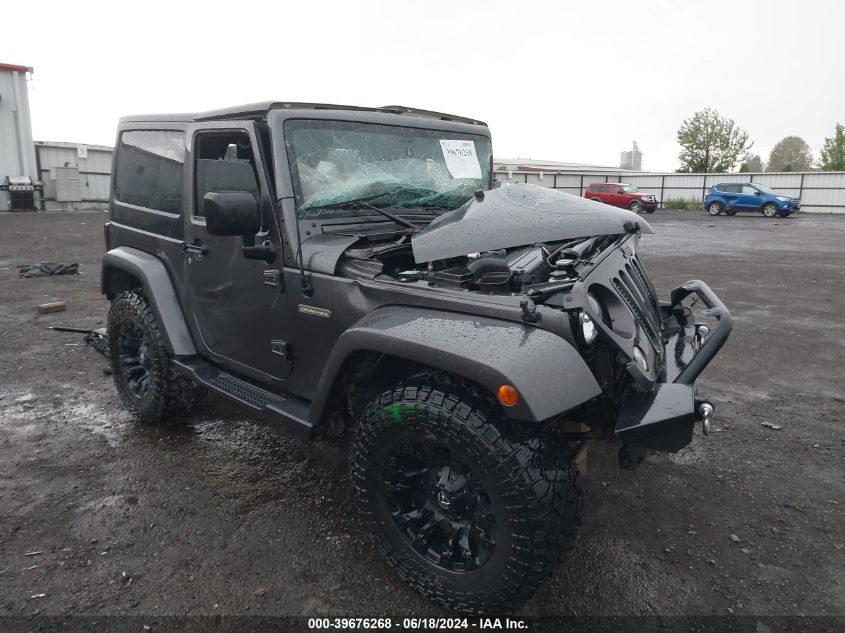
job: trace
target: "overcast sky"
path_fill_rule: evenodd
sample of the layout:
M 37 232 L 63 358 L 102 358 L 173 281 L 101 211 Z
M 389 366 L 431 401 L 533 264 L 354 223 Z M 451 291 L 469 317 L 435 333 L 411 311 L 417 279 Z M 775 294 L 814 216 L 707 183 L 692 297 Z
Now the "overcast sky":
M 748 131 L 764 161 L 775 142 L 787 135 L 803 136 L 817 155 L 825 136 L 833 136 L 835 122 L 845 122 L 845 4 L 838 0 L 706 1 L 546 2 L 355 0 L 186 2 L 150 0 L 134 3 L 76 1 L 55 3 L 43 0 L 17 28 L 8 9 L 0 37 L 0 62 L 34 66 L 30 92 L 34 139 L 112 145 L 118 117 L 130 113 L 196 111 L 269 99 L 373 106 L 399 104 L 481 118 L 492 127 L 495 155 L 618 166 L 620 152 L 637 140 L 644 155 L 644 169 L 677 169 L 676 131 L 685 117 L 709 105 Z

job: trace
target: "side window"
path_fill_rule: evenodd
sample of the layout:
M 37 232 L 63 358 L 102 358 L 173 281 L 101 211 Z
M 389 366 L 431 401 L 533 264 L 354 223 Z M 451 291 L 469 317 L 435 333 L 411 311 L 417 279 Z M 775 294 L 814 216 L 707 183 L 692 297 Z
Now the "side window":
M 758 190 L 754 187 L 750 185 L 742 185 L 742 194 L 747 195 L 754 195 L 756 194 Z
M 116 200 L 126 203 L 156 210 L 173 213 L 180 213 L 182 209 L 183 168 L 185 157 L 185 134 L 178 131 L 139 130 L 122 132 L 118 149 L 114 191 Z
M 259 199 L 259 189 L 254 155 L 249 136 L 246 132 L 236 131 L 202 132 L 197 135 L 194 146 L 195 160 L 195 202 L 194 215 L 203 217 L 203 199 L 206 194 L 212 192 L 237 191 L 247 191 Z
M 718 190 L 727 193 L 740 193 L 741 189 L 741 185 L 735 184 L 724 184 L 718 186 Z
M 608 191 L 608 187 L 606 186 L 595 186 L 595 191 L 599 193 L 607 193 Z

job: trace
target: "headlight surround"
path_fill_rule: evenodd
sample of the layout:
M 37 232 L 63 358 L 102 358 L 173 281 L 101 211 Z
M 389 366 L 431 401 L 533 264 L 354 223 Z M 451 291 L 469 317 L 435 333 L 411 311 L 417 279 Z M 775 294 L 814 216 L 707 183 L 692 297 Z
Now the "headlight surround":
M 584 340 L 587 345 L 591 345 L 596 339 L 598 335 L 598 330 L 591 316 L 582 310 L 579 315 L 579 321 L 581 328 L 581 333 Z M 602 312 L 601 306 L 597 299 L 591 294 L 588 294 L 588 301 L 591 311 L 595 314 L 600 316 Z

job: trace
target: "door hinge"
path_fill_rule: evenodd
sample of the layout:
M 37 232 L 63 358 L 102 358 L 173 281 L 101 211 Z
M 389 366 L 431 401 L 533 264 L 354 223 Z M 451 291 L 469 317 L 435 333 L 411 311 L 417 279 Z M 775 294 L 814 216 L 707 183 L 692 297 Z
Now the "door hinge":
M 269 286 L 282 288 L 282 280 L 280 271 L 275 269 L 271 269 L 263 271 L 263 283 Z

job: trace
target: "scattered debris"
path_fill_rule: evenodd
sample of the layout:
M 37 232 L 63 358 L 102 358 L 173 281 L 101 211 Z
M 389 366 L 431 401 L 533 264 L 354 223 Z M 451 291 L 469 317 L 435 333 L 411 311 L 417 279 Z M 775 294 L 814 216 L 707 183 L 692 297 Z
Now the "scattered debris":
M 730 537 L 729 537 L 732 542 L 737 542 L 735 543 L 741 542 L 742 539 L 735 534 L 731 534 Z
M 21 265 L 17 266 L 19 276 L 25 278 L 61 275 L 78 274 L 79 263 L 67 264 L 47 261 L 49 262 L 41 262 L 36 265 Z
M 39 551 L 41 550 L 37 551 L 34 551 L 26 553 L 23 555 L 28 557 L 30 556 L 33 556 L 43 554 L 43 551 Z
M 761 423 L 761 427 L 762 426 L 773 429 L 774 430 L 782 430 L 783 426 L 782 425 L 778 425 L 774 423 L 766 421 L 762 422 Z
M 46 597 L 48 595 L 45 593 L 37 593 L 39 594 L 35 594 L 31 595 L 31 599 L 35 599 L 42 598 Z
M 28 567 L 23 570 L 25 571 L 29 571 L 35 569 L 39 567 L 40 566 L 36 564 Z
M 44 314 L 64 311 L 66 310 L 66 306 L 64 302 L 58 301 L 60 302 L 51 302 L 37 305 L 37 309 L 40 314 Z
M 15 402 L 17 404 L 22 404 L 31 402 L 35 400 L 36 396 L 30 393 L 16 399 Z
M 742 553 L 746 554 L 750 554 L 752 551 L 752 549 L 743 547 L 744 548 L 741 548 Z
M 109 343 L 106 328 L 99 328 L 95 330 L 80 328 L 57 326 L 51 326 L 49 329 L 61 332 L 67 332 L 85 334 L 84 342 L 92 347 L 98 352 L 104 355 L 108 355 L 109 351 Z

